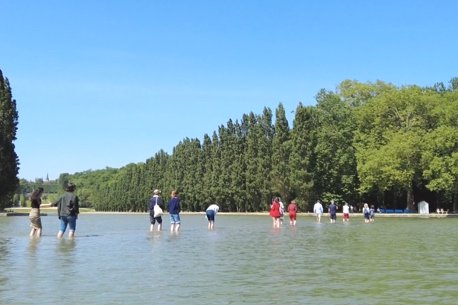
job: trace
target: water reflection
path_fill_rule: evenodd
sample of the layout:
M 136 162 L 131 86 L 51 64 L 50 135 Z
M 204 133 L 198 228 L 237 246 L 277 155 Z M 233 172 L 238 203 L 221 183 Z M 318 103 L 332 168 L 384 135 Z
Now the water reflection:
M 5 290 L 5 285 L 3 285 L 7 282 L 7 278 L 5 270 L 7 267 L 8 263 L 8 259 L 9 247 L 12 245 L 9 245 L 9 239 L 6 239 L 0 238 L 0 265 L 2 269 L 2 272 L 0 272 L 0 293 Z
M 57 247 L 59 253 L 65 256 L 69 256 L 72 255 L 75 249 L 76 243 L 76 238 L 66 239 L 63 238 L 58 240 Z
M 67 269 L 68 268 L 75 265 L 75 257 L 76 239 L 72 238 L 73 239 L 59 239 L 56 245 L 57 249 L 56 253 L 60 264 L 61 263 L 63 267 Z
M 29 237 L 29 242 L 28 249 L 29 255 L 33 256 L 31 257 L 35 256 L 36 252 L 37 252 L 38 246 L 40 243 L 41 239 L 40 237 L 32 236 L 33 237 Z

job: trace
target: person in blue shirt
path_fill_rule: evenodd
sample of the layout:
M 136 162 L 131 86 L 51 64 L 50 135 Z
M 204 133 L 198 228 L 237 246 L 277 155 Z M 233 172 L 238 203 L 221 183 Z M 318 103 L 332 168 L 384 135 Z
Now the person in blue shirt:
M 329 205 L 328 209 L 330 216 L 330 221 L 331 223 L 335 223 L 336 219 L 337 207 L 333 200 L 331 200 L 331 204 Z
M 370 209 L 369 210 L 370 218 L 370 222 L 374 222 L 375 218 L 374 220 L 375 214 L 375 209 L 374 205 L 371 205 Z
M 178 232 L 180 228 L 181 224 L 181 222 L 179 214 L 181 210 L 180 203 L 180 201 L 178 197 L 178 191 L 174 190 L 173 190 L 171 194 L 171 198 L 168 203 L 168 208 L 170 216 L 171 226 L 171 232 Z

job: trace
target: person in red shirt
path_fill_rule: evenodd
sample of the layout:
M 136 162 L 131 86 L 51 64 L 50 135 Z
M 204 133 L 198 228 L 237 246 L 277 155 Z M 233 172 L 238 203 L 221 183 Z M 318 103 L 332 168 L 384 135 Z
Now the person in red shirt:
M 296 224 L 297 206 L 294 200 L 288 205 L 288 210 L 290 221 L 290 225 L 296 225 Z
M 279 199 L 280 198 L 276 197 L 273 202 L 271 206 L 270 215 L 273 219 L 273 227 L 280 227 L 280 216 L 281 216 Z

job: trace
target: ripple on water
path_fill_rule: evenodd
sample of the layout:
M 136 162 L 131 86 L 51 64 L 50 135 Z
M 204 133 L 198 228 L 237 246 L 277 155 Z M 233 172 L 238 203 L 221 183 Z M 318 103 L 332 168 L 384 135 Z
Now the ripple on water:
M 0 223 L 0 260 L 2 267 L 0 278 L 0 304 L 28 304 L 32 299 L 36 303 L 58 304 L 65 296 L 67 302 L 111 304 L 143 303 L 168 304 L 205 304 L 214 299 L 218 304 L 311 304 L 453 304 L 458 297 L 454 287 L 457 280 L 455 257 L 458 245 L 450 235 L 456 227 L 455 219 L 427 220 L 378 218 L 375 223 L 364 224 L 361 219 L 351 219 L 350 223 L 317 223 L 311 217 L 299 217 L 297 227 L 290 227 L 287 222 L 282 228 L 274 229 L 268 216 L 239 216 L 217 215 L 215 231 L 208 231 L 203 215 L 182 215 L 182 231 L 175 235 L 168 231 L 169 220 L 164 216 L 164 230 L 160 232 L 149 232 L 149 219 L 146 215 L 82 215 L 78 221 L 76 239 L 56 239 L 54 230 L 59 225 L 54 217 L 43 217 L 44 235 L 40 240 L 28 238 L 29 227 L 26 219 L 20 217 Z

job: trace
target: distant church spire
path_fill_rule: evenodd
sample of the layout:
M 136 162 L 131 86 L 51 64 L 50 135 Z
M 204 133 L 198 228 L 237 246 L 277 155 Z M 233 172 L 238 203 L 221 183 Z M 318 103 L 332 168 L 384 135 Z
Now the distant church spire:
M 46 181 L 49 181 L 49 177 L 47 172 Z

